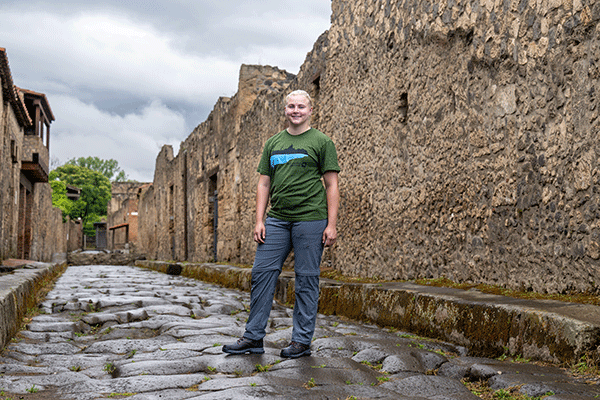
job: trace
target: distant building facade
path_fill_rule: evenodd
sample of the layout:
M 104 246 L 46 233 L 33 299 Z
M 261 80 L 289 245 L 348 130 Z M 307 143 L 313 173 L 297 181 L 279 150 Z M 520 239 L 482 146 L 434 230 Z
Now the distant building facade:
M 140 193 L 150 185 L 149 183 L 127 182 L 112 182 L 112 198 L 108 205 L 107 214 L 107 247 L 112 250 L 118 250 L 127 249 L 135 251 L 138 247 L 138 205 Z

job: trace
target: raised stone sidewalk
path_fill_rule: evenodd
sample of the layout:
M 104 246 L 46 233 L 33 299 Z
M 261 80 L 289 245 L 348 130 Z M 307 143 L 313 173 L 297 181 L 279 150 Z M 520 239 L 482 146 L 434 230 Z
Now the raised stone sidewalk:
M 329 315 L 335 315 L 411 332 L 423 336 L 451 342 L 469 349 L 470 354 L 489 357 L 497 357 L 503 354 L 521 355 L 526 358 L 557 363 L 576 363 L 582 356 L 600 358 L 600 306 L 545 300 L 526 300 L 482 293 L 478 291 L 425 286 L 408 283 L 357 284 L 321 279 L 319 312 Z M 167 273 L 180 274 L 227 287 L 250 291 L 251 269 L 215 264 L 174 263 L 140 260 L 135 265 Z M 294 272 L 284 272 L 280 276 L 275 298 L 282 303 L 292 304 L 294 297 Z
M 37 306 L 35 295 L 42 285 L 55 274 L 60 273 L 66 266 L 66 260 L 58 259 L 51 263 L 46 263 L 23 260 L 10 259 L 4 260 L 0 266 L 0 344 L 3 348 L 8 342 L 17 332 L 23 317 L 29 308 Z

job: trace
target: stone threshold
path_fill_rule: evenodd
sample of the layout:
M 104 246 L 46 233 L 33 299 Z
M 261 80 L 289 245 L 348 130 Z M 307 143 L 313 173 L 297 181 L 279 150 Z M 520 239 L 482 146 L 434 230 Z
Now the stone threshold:
M 583 356 L 594 359 L 600 359 L 600 306 L 547 300 L 525 300 L 484 293 L 479 291 L 418 285 L 413 283 L 384 283 L 378 284 L 346 283 L 322 278 L 320 282 L 319 313 L 340 316 L 363 322 L 410 332 L 417 335 L 450 342 L 468 348 L 471 356 L 496 357 L 504 354 L 534 360 L 571 364 L 577 362 Z M 157 261 L 139 260 L 134 265 L 165 273 L 181 275 L 230 288 L 250 291 L 251 269 L 210 263 L 173 263 Z M 294 303 L 294 273 L 285 271 L 279 277 L 275 299 L 286 306 Z

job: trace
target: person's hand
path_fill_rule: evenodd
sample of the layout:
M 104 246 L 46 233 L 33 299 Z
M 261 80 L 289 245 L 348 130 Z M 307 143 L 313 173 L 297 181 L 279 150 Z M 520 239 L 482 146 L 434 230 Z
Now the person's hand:
M 328 225 L 325 229 L 323 233 L 322 242 L 326 247 L 334 244 L 337 238 L 337 231 L 335 226 L 330 226 Z
M 264 240 L 266 236 L 266 231 L 265 226 L 263 222 L 257 222 L 253 233 L 253 237 L 254 241 L 260 244 L 264 243 Z

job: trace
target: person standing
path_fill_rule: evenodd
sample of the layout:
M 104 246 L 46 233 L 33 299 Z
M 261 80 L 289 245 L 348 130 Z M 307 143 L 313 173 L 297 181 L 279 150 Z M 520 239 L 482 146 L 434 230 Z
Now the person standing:
M 338 165 L 336 150 L 332 140 L 322 132 L 310 127 L 310 118 L 313 112 L 312 101 L 308 93 L 302 90 L 296 90 L 287 95 L 285 102 L 285 114 L 289 127 L 266 141 L 257 171 L 260 175 L 257 188 L 256 203 L 256 222 L 253 234 L 257 247 L 252 273 L 250 314 L 243 335 L 236 343 L 222 346 L 223 352 L 231 354 L 264 353 L 263 343 L 278 277 L 282 270 L 284 262 L 293 247 L 295 258 L 295 299 L 291 344 L 281 351 L 281 357 L 294 358 L 311 355 L 310 346 L 314 332 L 318 307 L 320 264 L 324 247 L 333 245 L 337 238 L 337 215 L 339 206 Z M 271 207 L 265 221 L 265 215 L 269 199 Z

